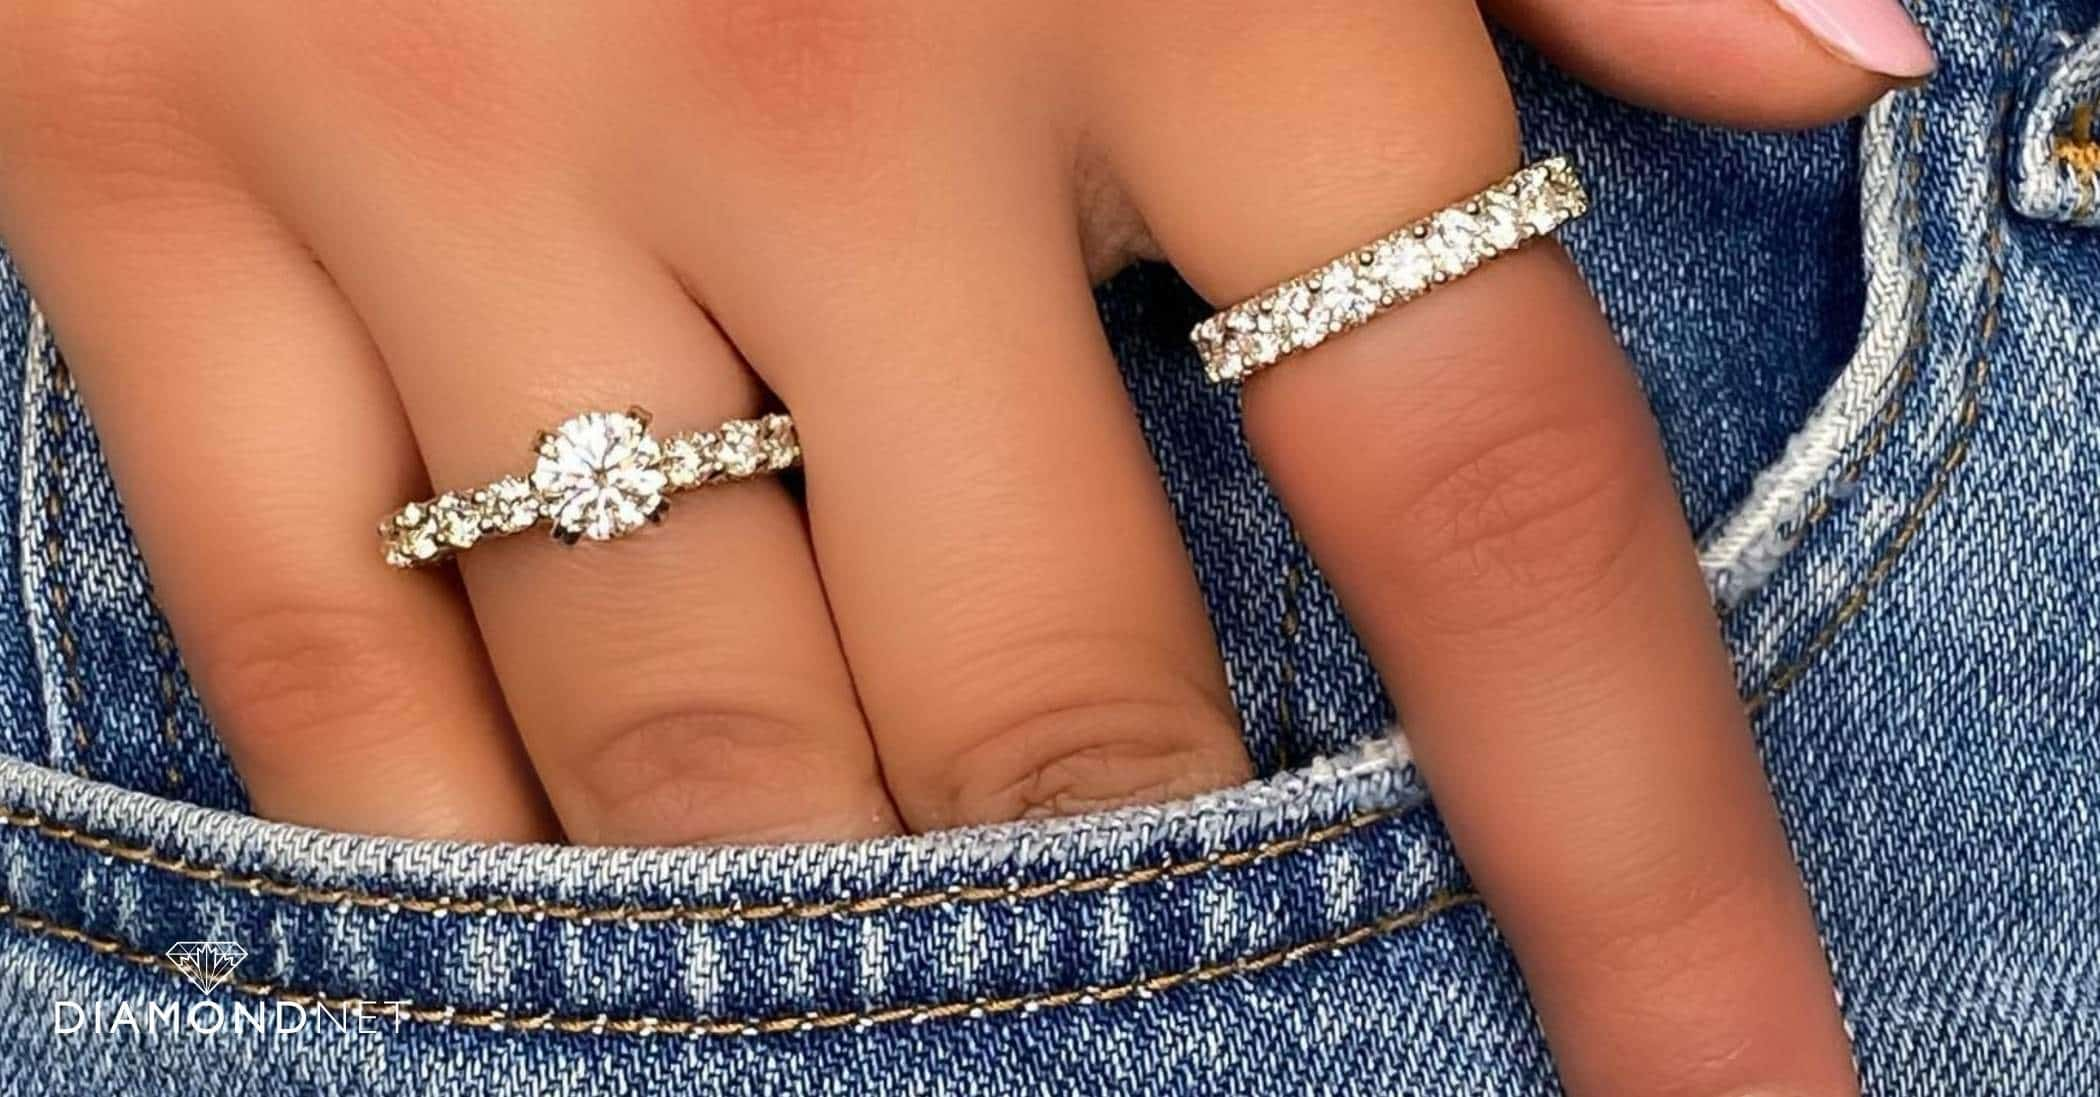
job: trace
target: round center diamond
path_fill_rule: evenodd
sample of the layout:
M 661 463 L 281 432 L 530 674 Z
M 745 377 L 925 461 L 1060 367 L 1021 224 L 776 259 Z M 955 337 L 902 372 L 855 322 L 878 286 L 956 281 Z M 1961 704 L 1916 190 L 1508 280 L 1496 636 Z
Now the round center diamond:
M 644 524 L 662 507 L 666 478 L 661 466 L 660 444 L 646 433 L 645 423 L 629 414 L 595 412 L 573 417 L 544 437 L 530 482 L 544 503 L 556 535 L 571 540 L 579 538 L 601 541 L 623 536 Z

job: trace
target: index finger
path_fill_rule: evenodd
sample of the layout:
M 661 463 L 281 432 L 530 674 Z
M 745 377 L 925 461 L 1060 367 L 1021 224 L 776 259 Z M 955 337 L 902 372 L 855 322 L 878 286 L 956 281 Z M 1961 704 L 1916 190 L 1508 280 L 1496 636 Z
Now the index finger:
M 1577 1093 L 1857 1092 L 1817 932 L 1754 750 L 1656 432 L 1625 359 L 1572 263 L 1550 242 L 1536 243 L 1254 377 L 1244 393 L 1248 438 L 1395 695 L 1421 765 L 1461 853 L 1521 962 L 1568 1088 Z M 1514 116 L 1494 53 L 1470 4 L 1303 6 L 1290 18 L 1249 8 L 1245 27 L 1209 10 L 1178 64 L 1186 102 L 1124 97 L 1114 156 L 1158 243 L 1201 292 L 1218 304 L 1236 302 L 1479 190 L 1516 167 Z

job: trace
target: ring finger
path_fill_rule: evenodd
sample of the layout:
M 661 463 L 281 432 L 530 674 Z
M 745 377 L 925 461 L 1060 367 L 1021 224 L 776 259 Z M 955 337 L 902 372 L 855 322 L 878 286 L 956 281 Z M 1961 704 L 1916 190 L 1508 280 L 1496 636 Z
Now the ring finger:
M 663 526 L 616 544 L 566 548 L 529 535 L 486 542 L 458 558 L 482 634 L 518 729 L 567 834 L 579 843 L 630 844 L 853 838 L 890 833 L 896 826 L 825 603 L 798 506 L 775 477 L 685 493 Z M 584 411 L 648 407 L 658 436 L 704 430 L 758 412 L 763 394 L 735 354 L 668 271 L 617 231 L 581 212 L 589 204 L 534 191 L 509 203 L 456 204 L 407 179 L 386 201 L 299 210 L 319 251 L 369 325 L 387 361 L 437 489 L 469 488 L 530 469 L 535 434 Z

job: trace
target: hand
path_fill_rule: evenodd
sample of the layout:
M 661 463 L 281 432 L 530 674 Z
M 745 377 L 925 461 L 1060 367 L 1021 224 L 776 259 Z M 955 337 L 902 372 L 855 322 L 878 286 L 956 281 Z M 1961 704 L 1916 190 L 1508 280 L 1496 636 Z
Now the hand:
M 398 834 L 619 843 L 843 839 L 1175 798 L 1250 775 L 1199 593 L 1092 311 L 1088 278 L 1158 251 L 1224 304 L 1483 186 L 1517 164 L 1512 104 L 1478 15 L 1469 4 L 743 0 L 562 4 L 13 1 L 0 7 L 0 224 L 39 293 L 91 406 L 164 607 L 260 814 L 317 825 Z M 1852 1092 L 1854 1084 L 1814 929 L 1756 762 L 1652 425 L 1619 350 L 1566 257 L 1542 243 L 1256 379 L 1245 392 L 1248 435 L 1394 690 L 1452 832 L 1522 961 L 1571 1089 L 1592 1093 Z M 399 574 L 380 565 L 370 525 L 401 502 L 518 469 L 533 432 L 586 408 L 647 404 L 668 429 L 700 429 L 778 400 L 794 411 L 808 455 L 806 501 L 769 479 L 694 495 L 660 531 L 574 553 L 521 537 L 477 547 L 450 570 Z M 1498 13 L 1575 71 L 1628 96 L 1709 120 L 1793 126 L 1841 117 L 1931 62 L 1902 15 L 1858 0 L 1791 0 L 1801 23 L 1759 0 L 1654 5 L 1595 0 L 1502 0 Z

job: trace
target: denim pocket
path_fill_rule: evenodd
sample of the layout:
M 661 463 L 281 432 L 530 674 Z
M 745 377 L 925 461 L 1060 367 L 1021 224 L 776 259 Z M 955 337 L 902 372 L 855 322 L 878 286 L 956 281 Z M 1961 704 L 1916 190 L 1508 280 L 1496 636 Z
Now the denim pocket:
M 1932 585 L 1973 570 L 1944 531 L 1987 507 L 1987 497 L 2028 481 L 2027 473 L 1963 473 L 1978 451 L 2002 455 L 2057 428 L 2018 409 L 2027 397 L 2008 363 L 2058 352 L 2036 348 L 2082 324 L 2052 305 L 2088 282 L 2060 225 L 2036 225 L 2008 216 L 2042 193 L 2043 177 L 2005 169 L 2029 158 L 2094 89 L 2095 37 L 2068 51 L 2045 44 L 2033 21 L 2048 13 L 2005 5 L 1964 10 L 1936 40 L 1942 69 L 1928 85 L 1888 96 L 1871 111 L 1861 133 L 1862 233 L 1868 292 L 1859 348 L 1780 460 L 1762 473 L 1747 500 L 1702 543 L 1749 708 L 1756 715 L 1821 667 L 1887 672 L 1900 651 L 1888 638 L 1850 637 L 1883 599 L 1919 597 L 1915 584 Z M 1899 577 L 1913 584 L 1910 594 L 1891 595 Z
M 123 1086 L 127 1067 L 167 1080 L 168 1091 L 275 1092 L 352 1079 L 362 1092 L 504 1089 L 656 1089 L 671 1079 L 702 1090 L 1004 1092 L 996 1067 L 1053 1076 L 1071 1090 L 1281 1091 L 1405 1092 L 1432 1078 L 1447 1091 L 1530 1094 L 1550 1084 L 1550 1068 L 1511 960 L 1469 888 L 1401 747 L 1386 739 L 1308 762 L 1249 732 L 1268 779 L 1232 792 L 1104 816 L 850 845 L 708 850 L 594 850 L 404 842 L 320 833 L 239 816 L 237 788 L 206 783 L 222 768 L 147 594 L 146 578 L 49 335 L 32 329 L 20 417 L 24 439 L 19 537 L 41 719 L 16 728 L 33 763 L 0 760 L 0 851 L 9 934 L 0 934 L 0 1026 L 56 1094 Z M 1380 716 L 1375 678 L 1233 436 L 1228 407 L 1185 400 L 1154 354 L 1136 367 L 1140 404 L 1193 540 L 1250 725 L 1309 723 L 1328 743 L 1365 740 Z M 1905 452 L 1888 414 L 1912 387 L 1919 296 L 1909 135 L 1901 108 L 1885 107 L 1867 129 L 1870 309 L 1863 341 L 1798 441 L 1707 544 L 1709 574 L 1722 597 L 1740 600 L 1859 489 L 1867 465 Z M 184 942 L 224 942 L 244 952 L 213 1000 L 372 1011 L 387 1023 L 384 1042 L 277 1051 L 191 1033 L 119 1045 L 57 1032 L 58 1002 L 193 1006 L 201 995 L 179 957 Z M 1778 652 L 1751 647 L 1744 674 L 1773 682 Z M 1197 407 L 1207 418 L 1183 433 L 1167 408 Z M 1238 578 L 1277 597 L 1231 597 Z
M 1892 97 L 1874 108 L 1861 132 L 1860 219 L 1867 296 L 1857 347 L 1780 455 L 1756 476 L 1746 497 L 1701 539 L 1701 562 L 1718 605 L 1731 610 L 1766 583 L 1786 555 L 1843 500 L 1855 492 L 1867 463 L 1879 452 L 1916 371 L 1914 358 L 1922 338 L 1925 291 L 1919 221 L 1916 104 Z
M 21 622 L 0 637 L 23 648 L 0 669 L 0 1091 L 13 1097 L 121 1093 L 1015 1092 L 1026 1077 L 1055 1078 L 1068 1091 L 1307 1089 L 1389 1094 L 1437 1077 L 1482 1093 L 1534 1093 L 1551 1071 L 1512 963 L 1470 890 L 1400 745 L 1382 739 L 1233 791 L 1107 815 L 851 845 L 732 849 L 620 850 L 408 842 L 326 833 L 252 819 L 186 681 L 65 366 L 10 269 L 0 262 L 0 339 L 22 370 L 0 425 L 17 433 L 0 497 L 12 506 L 16 535 L 0 542 L 21 581 L 0 588 L 0 608 Z M 350 1014 L 377 1019 L 378 1035 L 337 1034 Z M 200 972 L 195 959 L 207 945 L 239 960 Z M 318 1033 L 279 1035 L 286 1017 L 306 1017 Z
M 10 521 L 9 536 L 0 539 L 0 562 L 14 579 L 0 587 L 0 753 L 127 787 L 216 807 L 243 807 L 245 796 L 189 682 L 168 625 L 153 602 L 151 585 L 95 434 L 51 333 L 7 256 L 0 252 L 0 352 L 6 355 L 0 402 L 0 513 Z
M 1182 318 L 1131 297 L 1147 358 L 1135 365 L 1139 404 L 1193 545 L 1265 782 L 1187 802 L 1105 816 L 861 844 L 733 850 L 590 850 L 403 842 L 321 833 L 241 817 L 240 794 L 183 679 L 85 421 L 45 333 L 0 323 L 31 364 L 0 425 L 21 432 L 0 492 L 14 509 L 13 566 L 0 606 L 25 624 L 1 631 L 0 751 L 45 763 L 0 760 L 0 1045 L 0 1089 L 12 1093 L 612 1090 L 1007 1092 L 1046 1077 L 1071 1090 L 1538 1093 L 1551 1075 L 1510 960 L 1468 887 L 1402 750 L 1385 742 L 1304 762 L 1373 733 L 1381 707 L 1368 664 L 1235 439 L 1228 402 L 1201 403 L 1181 352 Z M 1786 378 L 1770 362 L 1809 357 L 1767 308 L 1673 325 L 1673 309 L 1717 308 L 1731 282 L 1700 281 L 1735 231 L 1710 232 L 1677 278 L 1653 279 L 1652 257 L 1691 250 L 1679 236 L 1606 239 L 1602 214 L 1574 245 L 1587 264 L 1614 314 L 1650 323 L 1643 368 L 1689 378 L 1659 409 L 1673 440 L 1712 583 L 1751 708 L 1760 712 L 1801 684 L 1793 715 L 1770 716 L 1780 791 L 1826 914 L 1868 959 L 1908 954 L 1874 929 L 1891 884 L 1850 852 L 1862 833 L 1899 850 L 1926 793 L 1960 788 L 1937 772 L 1887 798 L 1838 782 L 1945 736 L 1866 738 L 1827 725 L 1890 695 L 1901 649 L 1870 611 L 1932 539 L 1985 417 L 2009 264 L 1997 166 L 2005 156 L 2013 74 L 1981 27 L 1951 49 L 1942 82 L 1883 102 L 1860 130 L 1860 240 L 1823 246 L 1865 257 L 1859 340 L 1828 384 L 1814 361 Z M 392 1023 L 382 1041 L 280 1045 L 192 1034 L 67 1036 L 53 1023 L 57 1002 L 191 1006 L 203 1000 L 373 1009 Z M 1673 232 L 1705 220 L 1711 193 L 1643 169 L 1702 161 L 1724 139 L 1614 114 L 1571 92 L 1562 121 L 1620 155 L 1620 186 L 1652 185 L 1646 219 L 1695 194 Z M 1728 447 L 1696 448 L 1755 400 L 1704 408 L 1697 378 L 1739 364 L 1713 348 L 1746 331 L 1766 341 L 1756 365 L 1796 391 Z M 189 941 L 225 941 L 248 954 L 207 993 L 168 952 Z M 1784 139 L 1726 136 L 1741 165 L 1786 155 Z M 1795 235 L 1766 236 L 1786 253 L 1763 267 L 1828 266 Z M 1892 983 L 1853 975 L 1866 1006 Z
M 84 1077 L 151 1076 L 158 1092 L 274 1093 L 353 1078 L 356 1092 L 565 1092 L 585 1087 L 652 1093 L 666 1078 L 705 1092 L 1012 1092 L 1001 1080 L 1053 1062 L 1067 1089 L 1224 1091 L 1256 1077 L 1284 1092 L 1338 1080 L 1337 1091 L 1394 1092 L 1402 1079 L 1465 1077 L 1468 1092 L 1530 1092 L 1545 1061 L 1513 971 L 1463 879 L 1401 748 L 1386 740 L 1299 772 L 1170 806 L 869 843 L 736 849 L 624 850 L 413 842 L 322 833 L 155 798 L 0 759 L 0 864 L 8 865 L 0 950 L 0 1039 L 43 1078 L 9 1093 L 85 1093 Z M 127 1002 L 138 1018 L 160 1005 L 187 1011 L 203 990 L 226 1011 L 276 1004 L 378 1017 L 377 1034 L 286 1044 L 180 1030 L 129 1043 L 122 1032 L 61 1033 L 59 1027 Z M 244 955 L 213 986 L 199 987 L 179 945 L 222 941 Z M 1497 1049 L 1458 1070 L 1453 1047 Z

